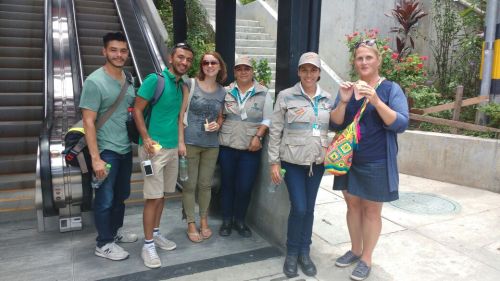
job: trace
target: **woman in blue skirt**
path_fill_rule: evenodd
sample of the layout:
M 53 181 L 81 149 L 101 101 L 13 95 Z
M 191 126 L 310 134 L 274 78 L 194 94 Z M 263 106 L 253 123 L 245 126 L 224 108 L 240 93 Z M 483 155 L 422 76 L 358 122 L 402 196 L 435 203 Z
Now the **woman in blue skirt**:
M 368 103 L 360 122 L 361 139 L 353 156 L 352 166 L 347 174 L 339 177 L 335 177 L 333 190 L 342 190 L 347 204 L 347 221 L 351 242 L 351 250 L 336 260 L 336 266 L 345 267 L 357 262 L 356 266 L 351 275 L 353 280 L 363 280 L 367 278 L 370 272 L 372 263 L 372 254 L 380 234 L 382 225 L 381 214 L 383 203 L 398 199 L 397 141 L 397 133 L 401 133 L 408 127 L 408 109 L 406 97 L 398 84 L 387 80 L 380 76 L 379 71 L 382 61 L 375 39 L 358 42 L 354 48 L 354 67 L 361 80 L 354 82 L 343 82 L 331 113 L 331 127 L 338 130 L 344 129 L 352 120 L 366 99 Z

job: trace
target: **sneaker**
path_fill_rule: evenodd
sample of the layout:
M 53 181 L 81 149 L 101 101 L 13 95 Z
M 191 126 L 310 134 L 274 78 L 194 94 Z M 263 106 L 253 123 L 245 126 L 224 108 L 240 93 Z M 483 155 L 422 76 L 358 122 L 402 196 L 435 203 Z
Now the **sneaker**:
M 155 246 L 153 245 L 150 246 L 144 245 L 142 249 L 141 256 L 144 262 L 144 265 L 149 268 L 158 268 L 162 266 L 161 261 L 157 253 Z
M 117 233 L 114 239 L 116 243 L 132 243 L 137 241 L 138 240 L 138 236 L 135 234 L 130 232 L 124 231 L 120 228 L 117 232 Z
M 352 279 L 358 281 L 364 280 L 368 277 L 371 270 L 371 266 L 370 268 L 366 263 L 361 260 L 359 262 L 353 271 L 350 277 Z
M 129 253 L 115 243 L 111 242 L 101 247 L 96 247 L 95 251 L 95 255 L 115 261 L 127 259 L 129 255 Z
M 336 260 L 335 265 L 339 267 L 346 267 L 356 262 L 360 259 L 360 257 L 355 255 L 352 251 L 349 250 L 349 251 L 344 254 L 344 255 L 340 257 Z
M 176 249 L 176 243 L 172 241 L 161 235 L 157 235 L 153 237 L 155 245 L 164 250 L 168 250 L 168 251 Z

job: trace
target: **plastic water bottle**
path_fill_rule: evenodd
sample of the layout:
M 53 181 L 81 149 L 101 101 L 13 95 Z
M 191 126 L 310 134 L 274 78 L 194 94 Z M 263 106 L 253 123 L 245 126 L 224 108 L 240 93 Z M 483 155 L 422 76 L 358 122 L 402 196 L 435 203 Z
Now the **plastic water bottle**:
M 182 181 L 187 181 L 188 179 L 188 161 L 185 156 L 181 156 L 179 159 L 179 179 Z
M 268 187 L 268 191 L 271 193 L 275 193 L 277 189 L 281 184 L 274 184 L 272 181 L 271 183 Z M 284 178 L 286 171 L 284 168 L 281 168 L 280 173 L 280 175 L 283 183 L 284 179 Z
M 95 174 L 92 175 L 92 179 L 91 184 L 92 188 L 96 189 L 100 188 L 100 187 L 102 184 L 106 179 L 108 175 L 110 170 L 111 170 L 111 164 L 107 163 L 105 166 L 105 174 L 104 178 L 100 179 L 98 179 L 95 175 Z

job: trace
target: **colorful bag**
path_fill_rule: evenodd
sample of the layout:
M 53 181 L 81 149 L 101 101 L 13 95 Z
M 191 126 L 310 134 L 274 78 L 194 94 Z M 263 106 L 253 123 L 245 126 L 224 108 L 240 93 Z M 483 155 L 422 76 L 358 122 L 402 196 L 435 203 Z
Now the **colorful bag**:
M 361 107 L 350 124 L 342 131 L 336 134 L 332 142 L 327 149 L 324 163 L 325 169 L 327 172 L 336 176 L 341 176 L 346 174 L 350 168 L 352 164 L 353 151 L 355 150 L 361 138 L 359 122 L 367 106 L 367 100 L 366 98 Z

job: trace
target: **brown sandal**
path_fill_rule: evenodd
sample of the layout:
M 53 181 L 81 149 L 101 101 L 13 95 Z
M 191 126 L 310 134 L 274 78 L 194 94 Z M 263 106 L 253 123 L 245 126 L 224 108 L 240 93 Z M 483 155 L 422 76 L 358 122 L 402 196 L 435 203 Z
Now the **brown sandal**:
M 194 243 L 199 243 L 203 241 L 203 237 L 201 236 L 199 232 L 191 232 L 191 233 L 186 231 L 187 236 L 190 241 Z
M 213 234 L 211 229 L 209 228 L 200 228 L 200 233 L 202 238 L 205 239 L 209 239 L 212 235 Z

